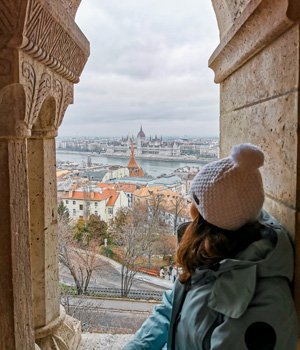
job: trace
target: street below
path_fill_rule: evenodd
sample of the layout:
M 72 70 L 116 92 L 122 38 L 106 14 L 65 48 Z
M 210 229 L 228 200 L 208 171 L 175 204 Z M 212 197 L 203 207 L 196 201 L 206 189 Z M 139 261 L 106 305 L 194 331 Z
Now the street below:
M 133 300 L 122 298 L 116 298 L 81 296 L 62 295 L 61 301 L 68 314 L 78 319 L 82 322 L 82 330 L 90 332 L 100 332 L 114 334 L 134 334 L 144 321 L 152 312 L 154 306 L 160 303 L 160 301 Z M 119 289 L 121 285 L 121 265 L 113 260 L 100 255 L 98 257 L 101 262 L 100 267 L 94 271 L 89 286 L 92 288 L 104 288 Z M 137 273 L 133 281 L 132 290 L 149 292 L 153 291 L 162 292 L 172 288 L 173 284 L 171 281 L 148 275 L 141 273 Z M 74 281 L 68 269 L 60 264 L 60 282 L 74 287 Z

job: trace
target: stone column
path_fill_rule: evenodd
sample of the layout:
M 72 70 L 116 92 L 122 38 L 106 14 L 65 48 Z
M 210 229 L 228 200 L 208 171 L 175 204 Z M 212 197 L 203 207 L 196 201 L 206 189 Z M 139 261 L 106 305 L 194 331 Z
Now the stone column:
M 59 289 L 58 260 L 57 210 L 56 165 L 56 154 L 55 141 L 56 131 L 35 132 L 33 129 L 32 136 L 28 141 L 28 166 L 30 217 L 31 251 L 32 282 L 34 322 L 36 342 L 42 349 L 77 349 L 80 340 L 81 330 L 79 322 L 65 315 L 64 309 L 60 306 Z
M 57 244 L 55 152 L 53 131 L 58 129 L 66 109 L 73 99 L 73 84 L 77 83 L 89 55 L 89 43 L 73 20 L 81 0 L 55 0 L 51 1 L 29 0 L 2 0 L 0 4 L 1 19 L 0 26 L 1 37 L 0 54 L 0 226 L 1 243 L 0 248 L 0 350 L 27 350 L 40 348 L 34 342 L 35 337 L 41 349 L 76 349 L 79 341 L 77 334 L 79 323 L 69 318 L 59 304 Z
M 29 240 L 28 184 L 27 179 L 27 143 L 26 138 L 30 133 L 18 122 L 24 115 L 24 100 L 20 86 L 9 86 L 0 91 L 0 211 L 0 286 L 0 349 L 19 350 L 32 350 L 34 346 L 34 339 L 32 313 L 31 278 Z M 16 106 L 11 104 L 18 100 Z

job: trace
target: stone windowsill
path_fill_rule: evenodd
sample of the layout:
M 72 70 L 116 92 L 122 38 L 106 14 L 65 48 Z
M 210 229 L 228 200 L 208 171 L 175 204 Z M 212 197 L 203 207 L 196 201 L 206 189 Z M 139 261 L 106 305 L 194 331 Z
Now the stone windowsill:
M 87 333 L 82 333 L 82 340 L 78 350 L 109 350 L 113 349 L 115 350 L 119 350 L 123 349 L 124 345 L 131 339 L 133 335 L 129 334 L 107 334 Z

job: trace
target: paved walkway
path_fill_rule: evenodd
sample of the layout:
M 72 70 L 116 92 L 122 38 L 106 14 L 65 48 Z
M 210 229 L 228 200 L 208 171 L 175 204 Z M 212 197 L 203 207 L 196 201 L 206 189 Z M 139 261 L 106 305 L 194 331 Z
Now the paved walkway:
M 113 260 L 102 255 L 98 255 L 98 257 L 103 263 L 101 267 L 93 272 L 89 286 L 95 287 L 120 288 L 121 274 L 121 264 Z M 164 290 L 171 289 L 173 285 L 171 281 L 142 273 L 136 273 L 133 284 L 132 289 L 139 290 L 158 290 L 162 291 Z M 60 281 L 68 285 L 74 285 L 74 281 L 68 269 L 60 264 Z
M 135 279 L 145 282 L 146 282 L 159 286 L 163 287 L 167 289 L 171 289 L 173 285 L 173 282 L 167 279 L 161 279 L 161 278 L 142 273 L 138 273 L 135 275 Z M 102 255 L 100 256 L 103 261 L 106 261 L 116 269 L 120 274 L 121 272 L 121 267 L 122 265 L 114 260 L 109 258 Z

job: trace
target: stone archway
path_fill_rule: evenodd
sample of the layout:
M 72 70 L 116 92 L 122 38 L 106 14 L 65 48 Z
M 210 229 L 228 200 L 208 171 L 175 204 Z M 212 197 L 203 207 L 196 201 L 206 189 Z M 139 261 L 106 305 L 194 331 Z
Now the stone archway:
M 0 256 L 0 329 L 0 348 L 29 350 L 34 348 L 35 338 L 42 349 L 60 349 L 75 348 L 79 340 L 75 335 L 76 331 L 72 322 L 59 307 L 57 288 L 57 260 L 55 252 L 56 227 L 55 200 L 55 157 L 54 138 L 67 106 L 73 101 L 73 84 L 77 83 L 89 54 L 89 43 L 75 24 L 74 18 L 81 0 L 3 0 L 0 4 L 0 168 L 0 231 L 1 235 Z M 233 143 L 248 141 L 258 143 L 270 156 L 266 160 L 265 173 L 267 196 L 266 204 L 268 209 L 279 218 L 295 237 L 297 254 L 297 269 L 300 265 L 299 226 L 299 165 L 298 137 L 299 119 L 299 26 L 300 8 L 298 0 L 212 0 L 220 31 L 220 44 L 210 59 L 210 66 L 216 73 L 215 81 L 221 84 L 221 154 L 226 154 Z M 297 273 L 295 293 L 296 301 L 300 300 L 300 281 Z

